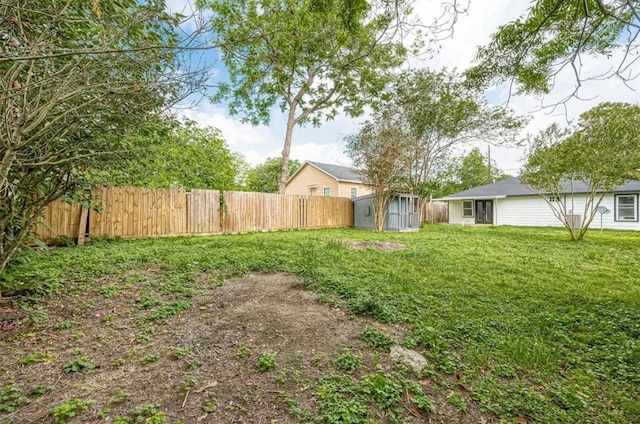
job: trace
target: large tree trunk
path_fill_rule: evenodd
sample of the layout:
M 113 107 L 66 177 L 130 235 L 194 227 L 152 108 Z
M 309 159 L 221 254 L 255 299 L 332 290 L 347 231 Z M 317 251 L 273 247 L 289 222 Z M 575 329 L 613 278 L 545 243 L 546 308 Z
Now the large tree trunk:
M 292 104 L 289 110 L 285 137 L 284 144 L 282 152 L 282 169 L 280 179 L 278 186 L 278 190 L 280 194 L 285 194 L 285 186 L 288 179 L 289 167 L 289 160 L 292 138 L 293 131 L 295 124 L 295 113 L 296 105 Z

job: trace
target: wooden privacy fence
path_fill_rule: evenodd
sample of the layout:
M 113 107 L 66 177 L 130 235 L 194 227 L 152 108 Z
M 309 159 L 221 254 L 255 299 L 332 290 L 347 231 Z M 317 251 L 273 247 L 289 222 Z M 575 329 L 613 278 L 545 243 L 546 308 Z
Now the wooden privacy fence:
M 103 187 L 92 192 L 96 203 L 102 207 L 101 212 L 88 211 L 75 204 L 56 202 L 49 205 L 45 211 L 43 221 L 47 226 L 38 226 L 36 233 L 40 239 L 47 241 L 63 236 L 81 239 L 87 234 L 91 236 L 118 237 L 128 238 L 169 236 L 195 234 L 238 233 L 287 229 L 311 229 L 349 227 L 353 226 L 353 202 L 345 198 L 245 192 L 221 192 L 214 190 L 193 190 L 189 193 L 178 189 L 153 189 L 130 187 Z
M 428 202 L 424 204 L 422 212 L 422 221 L 432 223 L 448 223 L 448 202 L 443 202 L 435 201 L 433 202 Z

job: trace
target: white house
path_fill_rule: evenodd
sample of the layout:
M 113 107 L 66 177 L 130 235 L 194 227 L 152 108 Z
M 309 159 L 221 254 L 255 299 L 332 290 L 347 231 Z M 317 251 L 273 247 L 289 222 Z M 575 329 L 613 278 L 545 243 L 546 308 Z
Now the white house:
M 518 177 L 514 177 L 491 184 L 470 189 L 438 199 L 449 203 L 449 223 L 467 225 L 481 224 L 525 226 L 562 226 L 561 222 L 555 217 L 549 205 L 529 187 L 521 183 Z M 603 214 L 597 213 L 589 228 L 601 228 L 628 230 L 640 230 L 639 209 L 640 180 L 631 180 L 606 194 L 600 205 L 606 208 L 609 212 Z M 561 194 L 567 207 L 578 220 L 583 219 L 587 191 L 585 184 L 575 180 L 572 184 L 566 183 Z M 558 201 L 551 195 L 550 201 Z

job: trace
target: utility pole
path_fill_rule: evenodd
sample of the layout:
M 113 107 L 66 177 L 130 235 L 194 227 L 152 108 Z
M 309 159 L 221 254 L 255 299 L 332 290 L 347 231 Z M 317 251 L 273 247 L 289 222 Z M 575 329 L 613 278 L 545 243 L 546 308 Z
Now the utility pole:
M 491 157 L 490 144 L 488 144 L 488 156 L 487 154 L 488 160 L 487 164 L 488 174 L 488 184 L 490 184 L 494 181 L 492 181 L 491 164 Z

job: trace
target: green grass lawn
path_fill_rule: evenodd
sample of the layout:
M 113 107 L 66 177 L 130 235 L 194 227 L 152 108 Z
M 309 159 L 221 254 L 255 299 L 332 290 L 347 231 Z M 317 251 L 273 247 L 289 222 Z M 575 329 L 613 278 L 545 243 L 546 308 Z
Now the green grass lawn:
M 9 271 L 18 277 L 12 284 L 24 281 L 34 286 L 33 298 L 48 291 L 80 290 L 96 276 L 119 273 L 158 264 L 169 282 L 185 283 L 206 271 L 216 271 L 221 278 L 251 271 L 296 273 L 317 292 L 338 295 L 346 301 L 354 314 L 369 314 L 383 323 L 402 323 L 407 329 L 403 344 L 424 354 L 430 362 L 425 374 L 443 393 L 460 384 L 480 407 L 510 421 L 520 417 L 539 422 L 640 422 L 640 232 L 590 231 L 583 242 L 570 242 L 566 230 L 538 228 L 428 226 L 417 233 L 374 233 L 356 230 L 295 231 L 228 236 L 175 238 L 129 241 L 99 241 L 83 247 L 56 249 L 50 252 L 26 255 Z M 406 249 L 397 251 L 353 250 L 346 243 L 361 240 L 393 241 L 406 244 Z M 37 318 L 37 304 L 30 306 Z

